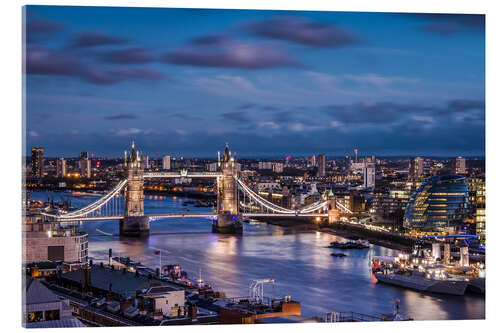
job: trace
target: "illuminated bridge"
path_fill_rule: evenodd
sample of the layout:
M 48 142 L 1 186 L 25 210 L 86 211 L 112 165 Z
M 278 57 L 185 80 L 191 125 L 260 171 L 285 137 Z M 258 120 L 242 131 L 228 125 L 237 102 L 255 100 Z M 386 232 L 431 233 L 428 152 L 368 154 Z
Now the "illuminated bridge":
M 129 155 L 125 152 L 124 164 L 125 170 L 124 178 L 114 186 L 111 190 L 94 202 L 77 210 L 59 214 L 42 213 L 46 220 L 63 224 L 84 221 L 120 220 L 120 234 L 133 236 L 138 235 L 149 234 L 149 221 L 158 219 L 173 218 L 207 217 L 212 219 L 213 232 L 238 233 L 242 230 L 241 222 L 242 218 L 264 218 L 268 217 L 285 218 L 314 218 L 327 219 L 329 223 L 337 221 L 341 215 L 348 215 L 353 214 L 348 208 L 337 202 L 333 195 L 323 195 L 320 200 L 297 209 L 291 209 L 280 206 L 265 199 L 253 191 L 238 175 L 235 158 L 231 154 L 227 145 L 222 159 L 218 156 L 218 166 L 221 172 L 191 172 L 187 170 L 182 170 L 178 172 L 144 172 L 142 161 L 139 152 L 135 150 L 134 142 Z M 161 213 L 149 214 L 144 211 L 144 180 L 150 179 L 173 178 L 214 178 L 216 182 L 217 206 L 215 210 L 210 212 L 193 212 Z

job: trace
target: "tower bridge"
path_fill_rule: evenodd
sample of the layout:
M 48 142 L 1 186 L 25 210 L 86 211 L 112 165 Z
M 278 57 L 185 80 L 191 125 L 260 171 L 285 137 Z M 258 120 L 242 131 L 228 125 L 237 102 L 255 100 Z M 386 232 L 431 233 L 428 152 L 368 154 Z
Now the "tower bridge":
M 47 220 L 62 223 L 73 223 L 83 221 L 95 221 L 118 220 L 120 224 L 120 235 L 129 236 L 143 236 L 149 234 L 151 220 L 170 218 L 206 217 L 212 219 L 212 232 L 227 233 L 242 233 L 242 218 L 263 218 L 267 217 L 294 218 L 316 218 L 327 219 L 329 223 L 338 221 L 341 215 L 349 215 L 353 214 L 348 208 L 337 202 L 333 194 L 324 194 L 320 200 L 296 210 L 279 206 L 263 198 L 256 193 L 239 177 L 236 165 L 236 159 L 231 153 L 227 144 L 222 158 L 218 155 L 217 164 L 220 172 L 191 172 L 184 169 L 177 172 L 145 172 L 140 154 L 133 142 L 130 153 L 125 152 L 124 161 L 124 178 L 112 189 L 96 201 L 75 211 L 59 214 L 42 213 Z M 144 180 L 157 178 L 213 178 L 216 182 L 217 206 L 215 211 L 203 213 L 197 212 L 160 213 L 148 214 L 144 211 Z

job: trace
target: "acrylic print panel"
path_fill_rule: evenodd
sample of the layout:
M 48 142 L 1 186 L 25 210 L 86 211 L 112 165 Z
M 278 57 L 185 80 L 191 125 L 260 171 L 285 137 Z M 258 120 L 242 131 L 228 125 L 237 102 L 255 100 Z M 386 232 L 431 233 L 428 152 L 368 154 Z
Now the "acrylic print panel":
M 24 92 L 26 115 L 23 215 L 24 326 L 29 327 L 132 326 L 420 320 L 485 319 L 485 198 L 484 15 L 144 8 L 29 6 L 24 8 Z

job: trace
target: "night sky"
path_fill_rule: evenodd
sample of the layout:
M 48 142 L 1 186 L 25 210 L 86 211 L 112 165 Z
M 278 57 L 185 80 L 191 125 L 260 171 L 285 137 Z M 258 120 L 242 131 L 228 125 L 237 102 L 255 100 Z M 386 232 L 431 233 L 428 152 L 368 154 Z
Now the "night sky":
M 294 155 L 299 156 L 321 153 L 340 156 L 357 146 L 360 155 L 485 156 L 485 42 L 484 15 L 447 15 L 372 13 L 122 8 L 31 6 L 25 8 L 26 54 L 25 61 L 26 105 L 26 146 L 28 155 L 32 146 L 44 146 L 46 156 L 77 156 L 80 151 L 88 151 L 96 156 L 121 156 L 133 139 L 141 151 L 151 156 L 160 155 L 212 157 L 228 143 L 238 156 L 257 157 Z

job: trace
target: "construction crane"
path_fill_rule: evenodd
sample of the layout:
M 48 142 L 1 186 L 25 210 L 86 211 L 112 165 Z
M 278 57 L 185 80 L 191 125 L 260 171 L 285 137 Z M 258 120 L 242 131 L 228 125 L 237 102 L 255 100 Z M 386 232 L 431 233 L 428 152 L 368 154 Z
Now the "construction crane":
M 269 279 L 265 279 L 253 280 L 251 283 L 249 287 L 249 293 L 251 298 L 257 302 L 261 303 L 263 300 L 264 288 L 264 284 L 267 283 L 272 283 L 274 287 L 275 279 L 271 278 L 267 278 Z

